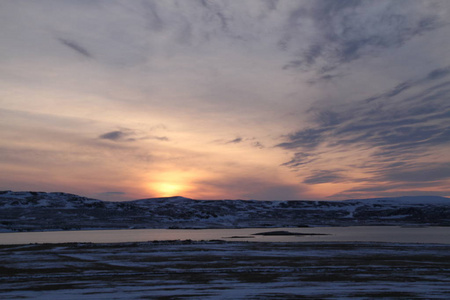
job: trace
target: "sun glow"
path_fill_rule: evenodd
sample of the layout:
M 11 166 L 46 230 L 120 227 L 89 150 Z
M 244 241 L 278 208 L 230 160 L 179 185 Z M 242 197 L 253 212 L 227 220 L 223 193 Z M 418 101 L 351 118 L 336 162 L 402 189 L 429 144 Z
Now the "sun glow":
M 165 197 L 180 195 L 186 190 L 185 186 L 179 183 L 165 182 L 157 182 L 159 183 L 155 183 L 152 185 L 152 189 L 156 192 L 158 196 Z
M 164 172 L 156 176 L 152 176 L 153 178 L 148 180 L 147 187 L 155 197 L 185 196 L 187 196 L 194 188 L 193 181 L 199 176 L 191 172 L 181 172 Z

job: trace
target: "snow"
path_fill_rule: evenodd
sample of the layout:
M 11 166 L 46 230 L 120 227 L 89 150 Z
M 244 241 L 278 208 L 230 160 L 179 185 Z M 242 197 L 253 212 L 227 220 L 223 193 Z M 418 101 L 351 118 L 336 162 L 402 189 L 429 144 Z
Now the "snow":
M 18 245 L 0 247 L 0 264 L 3 268 L 0 284 L 0 299 L 156 299 L 164 297 L 168 299 L 295 299 L 299 298 L 328 299 L 371 299 L 375 298 L 404 299 L 448 299 L 450 295 L 450 245 L 371 243 L 265 243 L 225 242 L 197 242 L 180 241 L 174 242 L 101 244 Z
M 102 229 L 111 228 L 115 229 L 136 228 L 228 228 L 251 227 L 291 227 L 307 225 L 324 226 L 387 225 L 426 225 L 445 226 L 450 224 L 450 199 L 436 196 L 384 198 L 336 201 L 260 201 L 232 200 L 195 200 L 182 197 L 175 197 L 137 200 L 126 202 L 109 202 L 63 193 L 25 192 L 0 191 L 0 231 L 32 231 L 98 228 Z
M 445 197 L 435 196 L 405 196 L 401 197 L 380 198 L 366 199 L 353 199 L 342 201 L 347 202 L 351 203 L 351 202 L 367 204 L 371 204 L 394 205 L 398 204 L 405 205 L 450 205 L 450 199 Z

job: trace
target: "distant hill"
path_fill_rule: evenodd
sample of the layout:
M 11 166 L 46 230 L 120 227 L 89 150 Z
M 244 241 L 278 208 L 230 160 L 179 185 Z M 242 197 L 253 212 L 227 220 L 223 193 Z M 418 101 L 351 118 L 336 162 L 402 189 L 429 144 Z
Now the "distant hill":
M 197 200 L 181 197 L 175 197 L 144 199 L 125 202 L 112 202 L 93 199 L 65 193 L 25 192 L 0 191 L 0 231 L 6 232 L 11 231 L 70 230 L 81 229 L 114 229 L 137 228 L 230 228 L 253 227 L 292 227 L 316 225 L 341 226 L 364 225 L 437 225 L 446 226 L 450 225 L 450 199 L 444 197 L 432 196 L 361 199 L 338 201 L 307 201 L 303 200 L 287 201 L 223 200 Z

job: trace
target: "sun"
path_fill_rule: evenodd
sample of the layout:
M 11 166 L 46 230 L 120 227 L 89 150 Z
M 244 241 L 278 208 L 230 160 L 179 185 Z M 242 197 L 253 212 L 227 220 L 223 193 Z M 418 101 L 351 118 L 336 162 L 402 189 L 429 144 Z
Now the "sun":
M 171 171 L 168 171 L 159 173 L 155 174 L 152 174 L 150 178 L 147 178 L 146 188 L 155 196 L 158 197 L 184 196 L 193 189 L 193 182 L 194 178 L 193 174 L 189 172 Z
M 192 197 L 197 197 L 201 191 L 199 188 L 199 182 L 203 182 L 207 179 L 211 181 L 215 174 L 201 170 L 191 169 L 183 170 L 162 170 L 158 172 L 157 171 L 146 175 L 142 183 L 146 190 L 154 197 L 169 197 L 173 196 Z
M 156 192 L 158 196 L 165 197 L 176 196 L 181 194 L 185 190 L 185 186 L 183 184 L 172 182 L 159 182 L 152 184 L 152 189 Z

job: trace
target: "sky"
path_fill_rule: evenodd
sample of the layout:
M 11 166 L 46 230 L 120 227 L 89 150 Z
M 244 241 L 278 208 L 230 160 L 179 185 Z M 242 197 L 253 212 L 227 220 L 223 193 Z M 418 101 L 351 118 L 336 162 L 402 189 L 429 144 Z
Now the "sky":
M 0 190 L 62 191 L 100 199 L 116 201 L 177 195 L 197 199 L 241 199 L 274 200 L 316 199 L 330 200 L 411 195 L 450 195 L 450 1 L 416 0 L 375 1 L 229 0 L 132 0 L 2 0 L 0 4 Z

